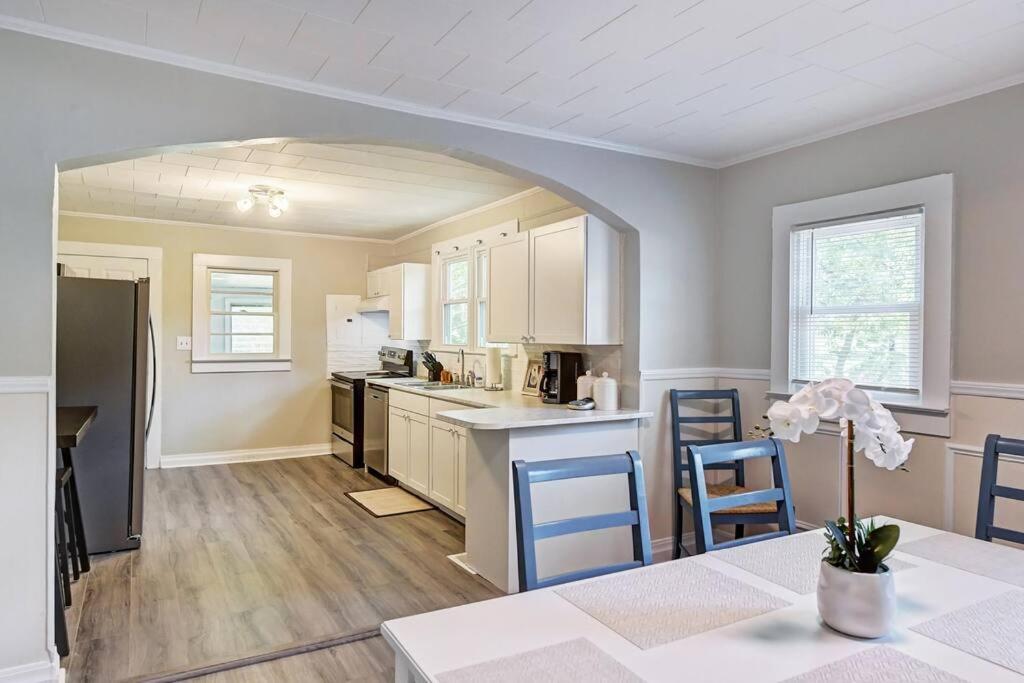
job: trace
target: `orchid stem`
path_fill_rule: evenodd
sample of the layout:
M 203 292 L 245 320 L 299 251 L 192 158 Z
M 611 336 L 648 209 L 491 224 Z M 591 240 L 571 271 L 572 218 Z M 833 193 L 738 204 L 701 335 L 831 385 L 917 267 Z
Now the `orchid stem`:
M 849 550 L 851 557 L 856 565 L 856 546 L 855 505 L 855 489 L 854 426 L 852 420 L 847 419 L 847 510 L 847 515 Z

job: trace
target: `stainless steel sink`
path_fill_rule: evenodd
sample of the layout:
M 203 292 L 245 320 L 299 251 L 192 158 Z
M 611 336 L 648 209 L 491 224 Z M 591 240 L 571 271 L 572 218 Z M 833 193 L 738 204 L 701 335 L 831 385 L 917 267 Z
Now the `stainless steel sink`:
M 472 387 L 454 384 L 428 383 L 426 384 L 416 386 L 418 388 L 430 391 L 445 390 L 468 389 Z

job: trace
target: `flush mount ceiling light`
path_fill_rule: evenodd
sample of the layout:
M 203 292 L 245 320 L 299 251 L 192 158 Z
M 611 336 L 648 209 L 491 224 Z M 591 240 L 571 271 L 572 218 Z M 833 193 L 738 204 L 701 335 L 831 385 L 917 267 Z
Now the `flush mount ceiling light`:
M 236 206 L 239 211 L 245 213 L 252 209 L 257 203 L 265 204 L 269 215 L 274 218 L 280 217 L 290 206 L 283 190 L 266 185 L 254 185 L 249 188 L 247 196 L 237 201 Z

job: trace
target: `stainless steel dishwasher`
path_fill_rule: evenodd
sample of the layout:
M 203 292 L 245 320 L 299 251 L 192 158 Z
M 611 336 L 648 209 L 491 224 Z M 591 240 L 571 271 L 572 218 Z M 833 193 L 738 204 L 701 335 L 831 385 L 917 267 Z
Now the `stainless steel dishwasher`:
M 373 385 L 368 385 L 364 394 L 364 462 L 367 468 L 379 476 L 388 477 L 388 408 L 389 396 L 388 389 Z

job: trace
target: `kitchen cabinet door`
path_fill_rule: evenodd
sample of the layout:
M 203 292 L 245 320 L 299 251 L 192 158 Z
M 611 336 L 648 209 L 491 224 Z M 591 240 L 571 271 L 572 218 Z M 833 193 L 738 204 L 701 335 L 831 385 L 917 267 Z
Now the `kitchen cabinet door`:
M 528 233 L 516 233 L 491 246 L 488 251 L 488 262 L 487 313 L 488 317 L 487 338 L 489 342 L 521 343 L 528 341 L 530 314 L 530 241 Z
M 395 408 L 389 408 L 388 433 L 388 474 L 397 480 L 404 483 L 408 481 L 409 463 L 409 439 L 410 425 L 409 413 Z
M 408 477 L 405 483 L 412 488 L 424 494 L 429 495 L 430 457 L 430 435 L 427 417 L 413 413 L 409 413 L 408 428 Z
M 467 461 L 467 433 L 465 429 L 456 427 L 454 431 L 456 452 L 456 478 L 455 501 L 453 509 L 465 517 L 466 515 Z
M 378 271 L 369 271 L 367 274 L 367 298 L 372 298 L 382 295 L 383 283 L 384 278 L 382 271 L 376 270 Z
M 430 420 L 430 498 L 450 509 L 455 509 L 456 489 L 456 477 L 457 439 L 453 427 L 448 423 L 438 420 Z
M 586 298 L 586 242 L 585 219 L 581 217 L 530 231 L 530 277 L 531 283 L 529 299 L 531 343 L 587 344 L 585 324 Z

